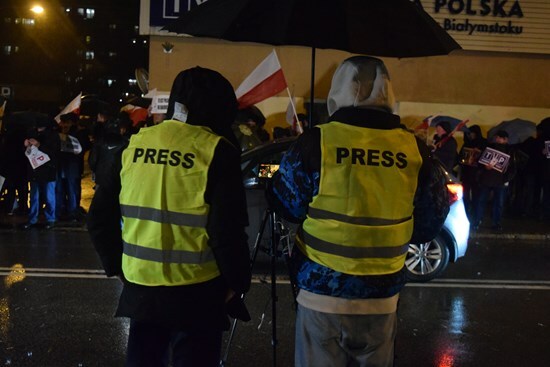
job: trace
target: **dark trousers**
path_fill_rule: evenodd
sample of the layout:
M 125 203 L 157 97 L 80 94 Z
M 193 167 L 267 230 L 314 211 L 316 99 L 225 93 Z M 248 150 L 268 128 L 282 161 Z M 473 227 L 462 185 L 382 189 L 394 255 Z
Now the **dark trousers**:
M 219 365 L 222 339 L 222 331 L 205 329 L 189 331 L 179 330 L 172 330 L 168 328 L 134 320 L 130 321 L 126 367 L 164 367 L 169 365 L 175 367 L 214 367 Z
M 487 200 L 491 191 L 493 192 L 492 213 L 492 221 L 494 226 L 500 226 L 503 210 L 506 193 L 506 186 L 498 187 L 489 187 L 481 185 L 479 189 L 479 194 L 476 203 L 474 219 L 473 224 L 477 226 L 481 223 L 484 215 L 484 211 L 487 203 Z

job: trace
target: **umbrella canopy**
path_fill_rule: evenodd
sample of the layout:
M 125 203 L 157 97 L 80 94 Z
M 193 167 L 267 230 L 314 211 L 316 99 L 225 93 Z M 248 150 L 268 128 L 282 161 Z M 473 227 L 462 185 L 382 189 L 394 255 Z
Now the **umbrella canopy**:
M 533 122 L 517 118 L 509 121 L 504 121 L 493 127 L 488 131 L 488 139 L 492 139 L 498 130 L 503 130 L 507 132 L 509 136 L 508 140 L 509 144 L 516 144 L 521 143 L 531 136 L 535 136 L 536 132 L 536 124 Z
M 335 49 L 361 54 L 392 57 L 409 57 L 447 54 L 461 47 L 422 9 L 409 0 L 274 0 L 268 1 L 246 0 L 209 0 L 184 15 L 163 29 L 177 33 L 235 41 L 253 42 L 275 45 L 294 45 L 325 49 Z
M 163 29 L 180 34 L 221 39 L 232 41 L 252 42 L 276 45 L 287 45 L 312 47 L 310 107 L 314 106 L 315 48 L 340 50 L 360 54 L 393 57 L 414 57 L 447 54 L 462 47 L 420 7 L 409 0 L 271 0 L 267 1 L 247 0 L 209 0 L 201 5 L 184 14 Z M 309 115 L 309 125 L 312 126 L 312 111 Z
M 444 121 L 448 121 L 450 125 L 451 129 L 455 129 L 459 123 L 463 121 L 463 120 L 449 116 L 447 116 L 437 115 L 430 120 L 430 125 L 428 126 L 434 127 L 440 122 Z M 465 125 L 460 128 L 460 131 L 464 132 L 468 132 L 469 130 L 466 125 Z

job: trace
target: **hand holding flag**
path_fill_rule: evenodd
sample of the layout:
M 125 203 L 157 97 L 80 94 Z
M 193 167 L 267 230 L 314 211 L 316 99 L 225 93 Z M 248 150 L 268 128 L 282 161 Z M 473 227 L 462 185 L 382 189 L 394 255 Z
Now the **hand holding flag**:
M 59 124 L 61 120 L 60 117 L 61 115 L 66 114 L 72 112 L 79 115 L 81 103 L 82 92 L 74 98 L 55 118 L 56 122 Z

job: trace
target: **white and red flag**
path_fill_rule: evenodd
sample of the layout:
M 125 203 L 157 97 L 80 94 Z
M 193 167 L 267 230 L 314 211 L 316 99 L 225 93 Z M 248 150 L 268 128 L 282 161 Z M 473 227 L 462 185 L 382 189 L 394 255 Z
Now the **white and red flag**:
M 235 92 L 239 105 L 239 109 L 242 109 L 262 101 L 283 91 L 287 86 L 285 78 L 275 50 L 273 50 L 253 71 L 240 85 Z
M 82 92 L 74 98 L 56 117 L 55 115 L 55 119 L 57 123 L 60 123 L 60 116 L 64 114 L 66 114 L 72 112 L 79 115 L 81 103 Z

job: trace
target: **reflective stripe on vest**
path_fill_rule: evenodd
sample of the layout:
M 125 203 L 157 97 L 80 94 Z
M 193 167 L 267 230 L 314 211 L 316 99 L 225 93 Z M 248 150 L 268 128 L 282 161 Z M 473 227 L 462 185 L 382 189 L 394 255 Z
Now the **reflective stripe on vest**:
M 160 223 L 165 223 L 183 226 L 198 227 L 206 227 L 207 221 L 207 215 L 197 215 L 182 213 L 172 212 L 165 210 L 161 210 L 150 208 L 127 205 L 121 205 L 121 212 L 124 217 L 141 219 L 142 220 L 148 220 Z
M 122 158 L 120 205 L 123 221 L 123 250 L 122 267 L 126 279 L 133 283 L 150 286 L 170 286 L 194 284 L 204 282 L 219 276 L 219 270 L 208 242 L 208 235 L 206 229 L 209 207 L 204 199 L 209 169 L 217 144 L 221 138 L 204 127 L 189 125 L 178 121 L 168 120 L 156 126 L 142 129 L 131 138 L 128 148 L 124 152 Z
M 210 249 L 203 252 L 196 252 L 180 250 L 160 250 L 136 245 L 123 242 L 123 253 L 128 256 L 149 261 L 163 263 L 186 264 L 203 264 L 214 260 L 213 252 Z
M 413 134 L 401 129 L 382 130 L 365 128 L 334 122 L 317 126 L 321 131 L 321 174 L 319 191 L 310 204 L 307 217 L 298 236 L 297 245 L 312 260 L 337 271 L 355 275 L 373 275 L 390 274 L 398 271 L 403 267 L 413 227 L 413 201 L 422 160 Z

